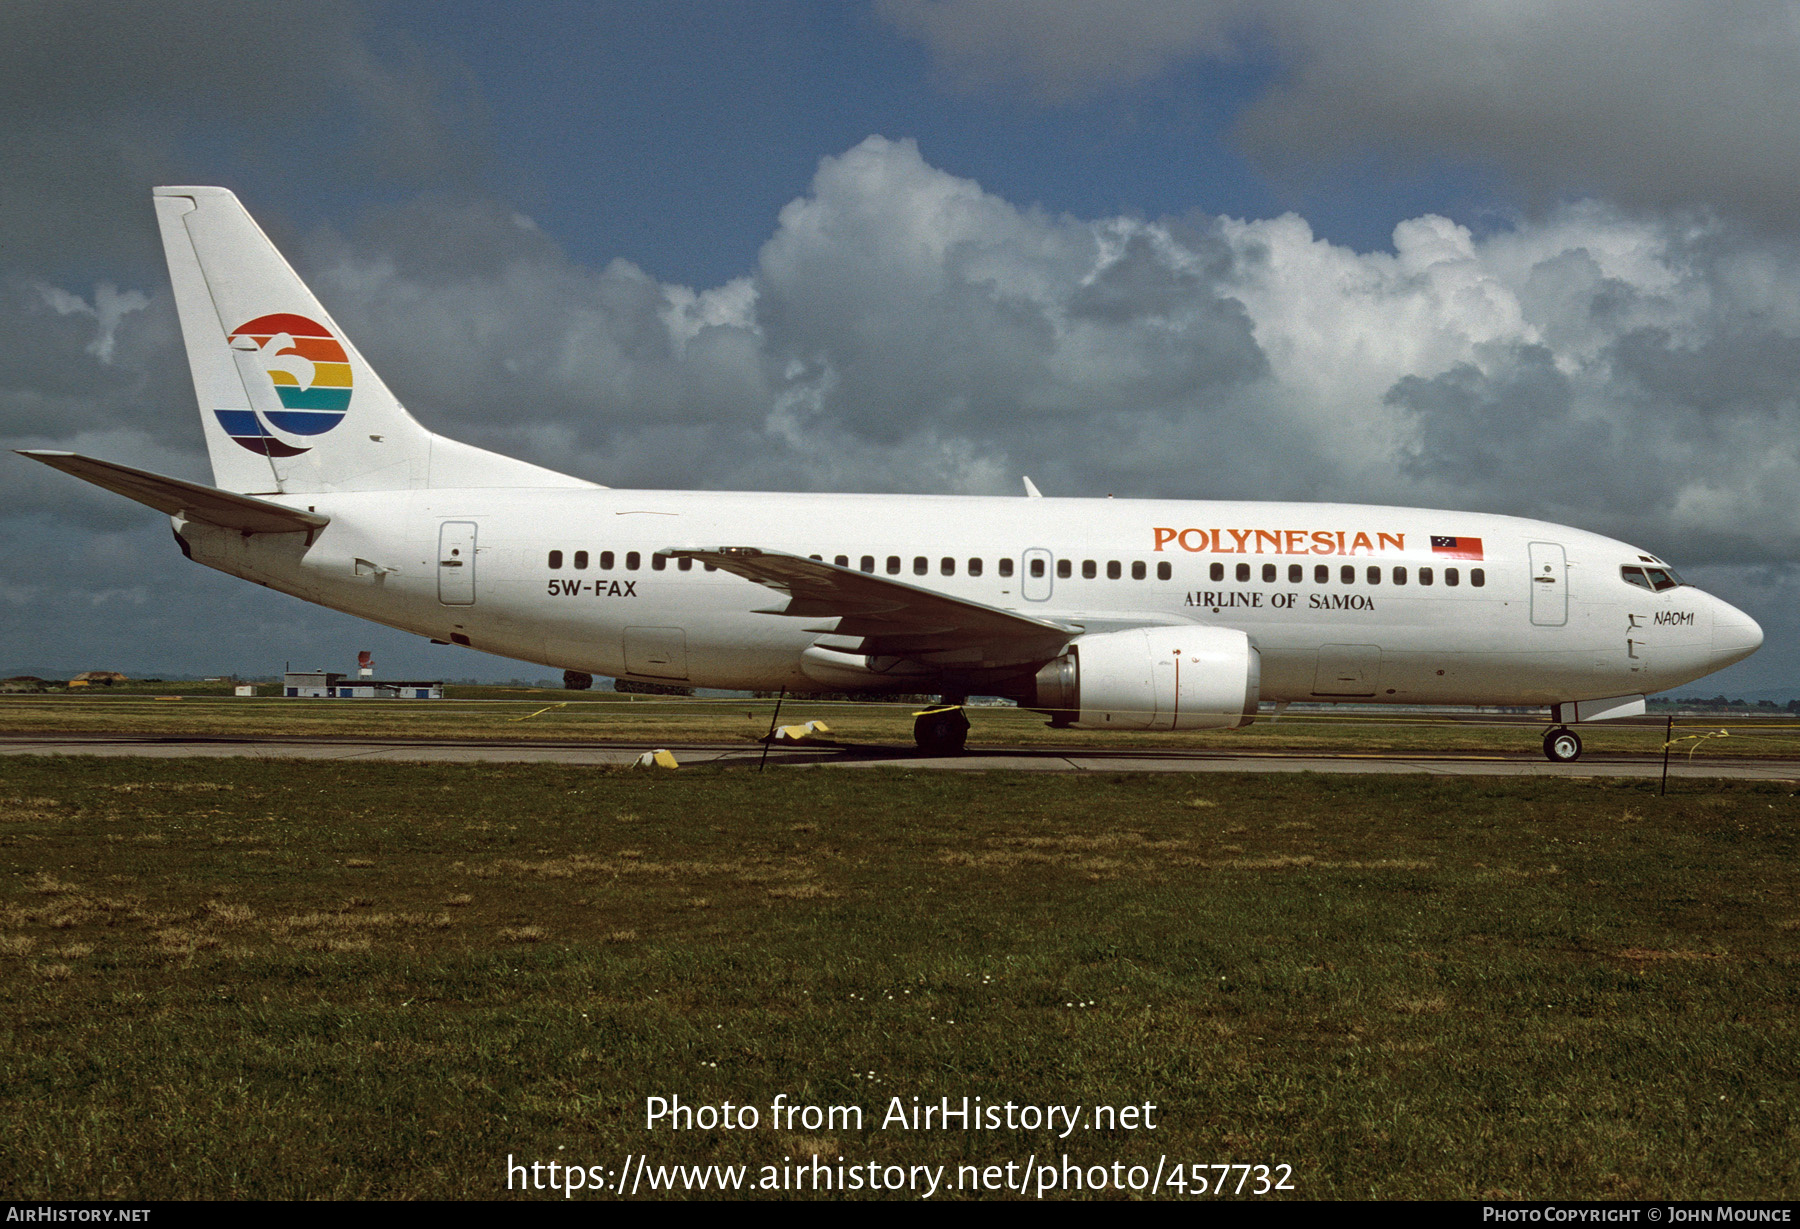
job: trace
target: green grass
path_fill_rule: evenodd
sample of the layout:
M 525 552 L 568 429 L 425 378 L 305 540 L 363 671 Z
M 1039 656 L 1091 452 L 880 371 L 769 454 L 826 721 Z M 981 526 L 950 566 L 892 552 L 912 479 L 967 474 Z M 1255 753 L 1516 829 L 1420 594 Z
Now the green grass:
M 249 699 L 191 694 L 163 699 L 117 692 L 74 696 L 0 696 L 0 732 L 27 734 L 128 734 L 164 736 L 528 740 L 635 743 L 652 746 L 699 742 L 754 742 L 768 733 L 773 701 L 669 698 L 541 689 L 475 688 L 485 702 Z M 1306 713 L 1262 718 L 1245 730 L 1117 733 L 1049 729 L 1042 714 L 1011 708 L 971 708 L 971 748 L 1024 746 L 1053 748 L 1122 747 L 1146 749 L 1345 754 L 1507 754 L 1537 757 L 1546 724 L 1451 721 L 1427 713 Z M 1785 718 L 1678 719 L 1674 755 L 1701 760 L 1729 755 L 1800 759 L 1800 722 Z M 782 724 L 823 719 L 835 740 L 864 745 L 911 746 L 913 704 L 827 702 L 798 699 L 781 705 Z M 1589 754 L 1660 755 L 1666 729 L 1661 721 L 1646 725 L 1591 724 L 1580 729 Z
M 0 774 L 0 1195 L 9 1198 L 504 1197 L 506 1157 L 618 1168 L 628 1153 L 663 1162 L 761 1164 L 818 1151 L 851 1163 L 981 1165 L 1068 1154 L 1081 1163 L 1287 1163 L 1307 1197 L 1793 1198 L 1800 1189 L 1800 876 L 1792 786 L 1683 784 L 1665 799 L 1650 785 L 1576 780 L 783 772 L 616 772 L 553 767 L 6 758 Z M 908 1132 L 876 1129 L 889 1097 L 1157 1107 L 1155 1132 Z M 779 1092 L 798 1102 L 863 1106 L 865 1130 L 647 1132 L 646 1096 L 767 1107 Z

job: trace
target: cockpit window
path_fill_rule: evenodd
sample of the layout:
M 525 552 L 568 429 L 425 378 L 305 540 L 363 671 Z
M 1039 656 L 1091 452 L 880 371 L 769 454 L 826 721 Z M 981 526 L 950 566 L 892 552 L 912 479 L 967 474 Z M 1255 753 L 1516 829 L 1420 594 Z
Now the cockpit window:
M 1621 569 L 1621 576 L 1628 583 L 1644 589 L 1660 592 L 1679 587 L 1685 583 L 1674 570 L 1664 567 L 1649 567 L 1625 566 Z

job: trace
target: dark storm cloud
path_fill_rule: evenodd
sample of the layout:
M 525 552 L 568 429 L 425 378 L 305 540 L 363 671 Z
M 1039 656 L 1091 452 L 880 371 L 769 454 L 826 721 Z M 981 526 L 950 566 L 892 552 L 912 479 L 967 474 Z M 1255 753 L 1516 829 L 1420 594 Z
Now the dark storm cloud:
M 1597 191 L 1620 203 L 1656 206 L 1703 204 L 1760 223 L 1791 227 L 1800 221 L 1793 185 L 1800 176 L 1800 132 L 1791 121 L 1800 106 L 1800 10 L 1783 0 L 1700 6 L 1669 0 L 1449 6 L 1417 0 L 1380 0 L 1355 7 L 1283 5 L 1271 20 L 1278 42 L 1290 50 L 1292 70 L 1246 117 L 1244 132 L 1252 144 L 1328 161 L 1357 148 L 1494 162 L 1543 195 Z
M 1234 56 L 1234 36 L 1244 4 L 1234 0 L 1024 0 L 877 0 L 876 9 L 897 29 L 928 44 L 953 82 L 969 88 L 1019 84 L 1045 102 L 1081 100 L 1102 92 L 1154 78 L 1185 58 Z
M 0 10 L 0 361 L 0 442 L 9 448 L 46 447 L 105 452 L 191 478 L 205 475 L 193 403 L 148 196 L 153 184 L 219 179 L 219 168 L 280 164 L 342 185 L 453 177 L 470 158 L 468 108 L 455 66 L 436 63 L 405 47 L 377 53 L 361 6 L 330 0 L 262 6 L 200 0 L 174 5 L 144 0 L 60 0 L 54 3 L 13 3 Z M 64 478 L 14 460 L 13 478 L 0 490 L 0 516 L 48 510 L 92 524 L 116 525 L 144 511 L 72 489 Z
M 1249 53 L 1270 64 L 1272 85 L 1241 116 L 1240 133 L 1249 149 L 1278 164 L 1331 165 L 1367 154 L 1467 159 L 1504 168 L 1540 196 L 1599 192 L 1620 203 L 1657 206 L 1705 204 L 1758 223 L 1790 227 L 1800 223 L 1800 129 L 1791 120 L 1800 110 L 1800 11 L 1788 0 L 1698 6 L 1678 0 L 1557 0 L 1526 4 L 1446 4 L 1431 0 L 1375 0 L 1348 6 L 1281 0 L 882 0 L 879 9 L 897 29 L 928 44 L 945 73 L 969 86 L 1017 86 L 1045 103 L 1068 103 L 1135 86 L 1187 64 L 1236 60 Z
M 122 261 L 148 268 L 156 256 L 153 222 L 144 201 L 154 183 L 192 182 L 195 170 L 234 162 L 283 163 L 281 174 L 293 174 L 295 160 L 315 177 L 406 181 L 443 175 L 470 158 L 468 105 L 453 66 L 432 63 L 416 50 L 377 54 L 361 6 L 337 0 L 296 0 L 278 5 L 241 4 L 226 0 L 18 0 L 0 10 L 0 232 L 6 236 L 4 259 L 8 267 L 51 269 Z

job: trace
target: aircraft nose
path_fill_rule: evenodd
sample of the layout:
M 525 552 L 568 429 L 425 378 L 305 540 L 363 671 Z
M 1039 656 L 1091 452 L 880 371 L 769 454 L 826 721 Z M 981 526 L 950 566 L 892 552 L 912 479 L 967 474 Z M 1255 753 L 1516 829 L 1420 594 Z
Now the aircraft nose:
M 1720 601 L 1713 617 L 1712 646 L 1717 669 L 1747 657 L 1762 645 L 1764 637 L 1760 625 L 1748 615 L 1727 603 Z

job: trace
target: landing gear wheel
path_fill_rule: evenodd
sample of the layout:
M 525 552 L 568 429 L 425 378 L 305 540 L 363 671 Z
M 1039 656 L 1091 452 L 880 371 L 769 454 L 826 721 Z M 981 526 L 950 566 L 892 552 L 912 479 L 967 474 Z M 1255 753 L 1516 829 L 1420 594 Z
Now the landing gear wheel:
M 1558 727 L 1547 733 L 1543 741 L 1544 754 L 1551 762 L 1562 763 L 1574 762 L 1580 757 L 1582 750 L 1582 741 L 1575 732 L 1565 727 Z
M 914 731 L 915 742 L 920 750 L 928 754 L 950 755 L 959 753 L 963 750 L 970 726 L 960 706 L 931 710 L 918 714 L 915 720 Z

